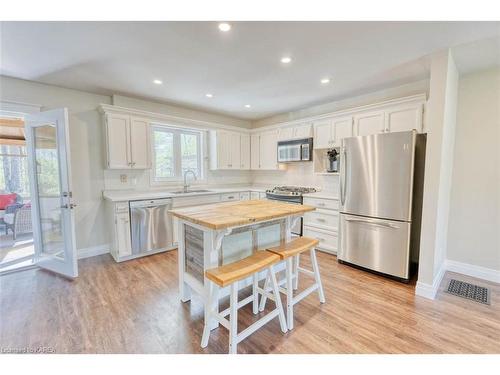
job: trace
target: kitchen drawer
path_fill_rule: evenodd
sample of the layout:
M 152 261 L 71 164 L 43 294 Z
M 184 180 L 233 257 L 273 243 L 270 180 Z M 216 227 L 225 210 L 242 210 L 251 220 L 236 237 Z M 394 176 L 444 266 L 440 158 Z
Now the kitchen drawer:
M 339 200 L 337 199 L 326 199 L 322 198 L 304 197 L 303 204 L 313 206 L 318 208 L 325 209 L 338 210 L 339 208 Z
M 339 217 L 337 212 L 319 209 L 312 212 L 305 213 L 304 218 L 304 225 L 318 227 L 337 232 L 338 230 Z
M 237 201 L 241 198 L 239 198 L 239 193 L 235 192 L 236 193 L 229 193 L 221 194 L 220 197 L 221 202 L 230 201 Z
M 194 206 L 213 203 L 216 203 L 220 201 L 220 194 L 211 194 L 207 195 L 198 196 L 180 197 L 173 197 L 172 202 L 174 208 L 190 206 Z
M 242 200 L 250 200 L 250 192 L 240 192 L 239 195 L 239 199 Z
M 338 238 L 336 233 L 318 229 L 312 227 L 304 226 L 304 231 L 303 229 L 304 236 L 314 238 L 319 240 L 319 243 L 317 247 L 319 250 L 323 250 L 327 252 L 333 253 L 337 253 L 338 243 Z
M 129 212 L 129 203 L 127 202 L 119 202 L 115 203 L 115 212 L 118 213 L 125 213 Z

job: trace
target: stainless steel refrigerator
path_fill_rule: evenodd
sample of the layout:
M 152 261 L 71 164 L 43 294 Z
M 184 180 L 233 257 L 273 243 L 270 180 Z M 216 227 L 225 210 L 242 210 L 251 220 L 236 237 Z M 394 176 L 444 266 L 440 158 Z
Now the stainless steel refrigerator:
M 420 239 L 420 230 L 426 136 L 415 131 L 409 131 L 345 138 L 342 143 L 340 158 L 340 228 L 338 260 L 343 263 L 351 264 L 405 281 L 411 278 L 411 263 L 417 263 Z

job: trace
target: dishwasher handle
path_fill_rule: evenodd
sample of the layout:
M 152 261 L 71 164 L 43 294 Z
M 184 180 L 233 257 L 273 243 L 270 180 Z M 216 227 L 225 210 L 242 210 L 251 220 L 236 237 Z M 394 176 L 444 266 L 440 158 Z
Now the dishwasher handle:
M 131 209 L 134 208 L 145 208 L 149 207 L 166 206 L 172 206 L 172 199 L 168 198 L 170 199 L 156 199 L 148 200 L 132 201 L 131 200 L 129 204 Z

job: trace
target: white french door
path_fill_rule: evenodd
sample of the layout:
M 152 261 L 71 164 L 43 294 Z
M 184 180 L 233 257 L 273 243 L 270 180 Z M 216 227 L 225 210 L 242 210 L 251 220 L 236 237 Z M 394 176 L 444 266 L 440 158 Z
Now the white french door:
M 68 113 L 66 108 L 63 108 L 27 115 L 25 119 L 27 147 L 31 178 L 33 225 L 33 229 L 35 249 L 35 263 L 39 266 L 70 278 L 78 277 L 77 259 L 74 229 L 74 205 L 72 201 L 72 194 L 69 155 Z

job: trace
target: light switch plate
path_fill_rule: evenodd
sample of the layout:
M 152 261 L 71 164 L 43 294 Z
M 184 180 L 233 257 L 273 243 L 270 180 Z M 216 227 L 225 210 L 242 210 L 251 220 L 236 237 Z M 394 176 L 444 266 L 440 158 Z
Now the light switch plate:
M 120 182 L 123 183 L 127 183 L 128 181 L 128 175 L 126 174 L 121 174 L 120 177 Z

